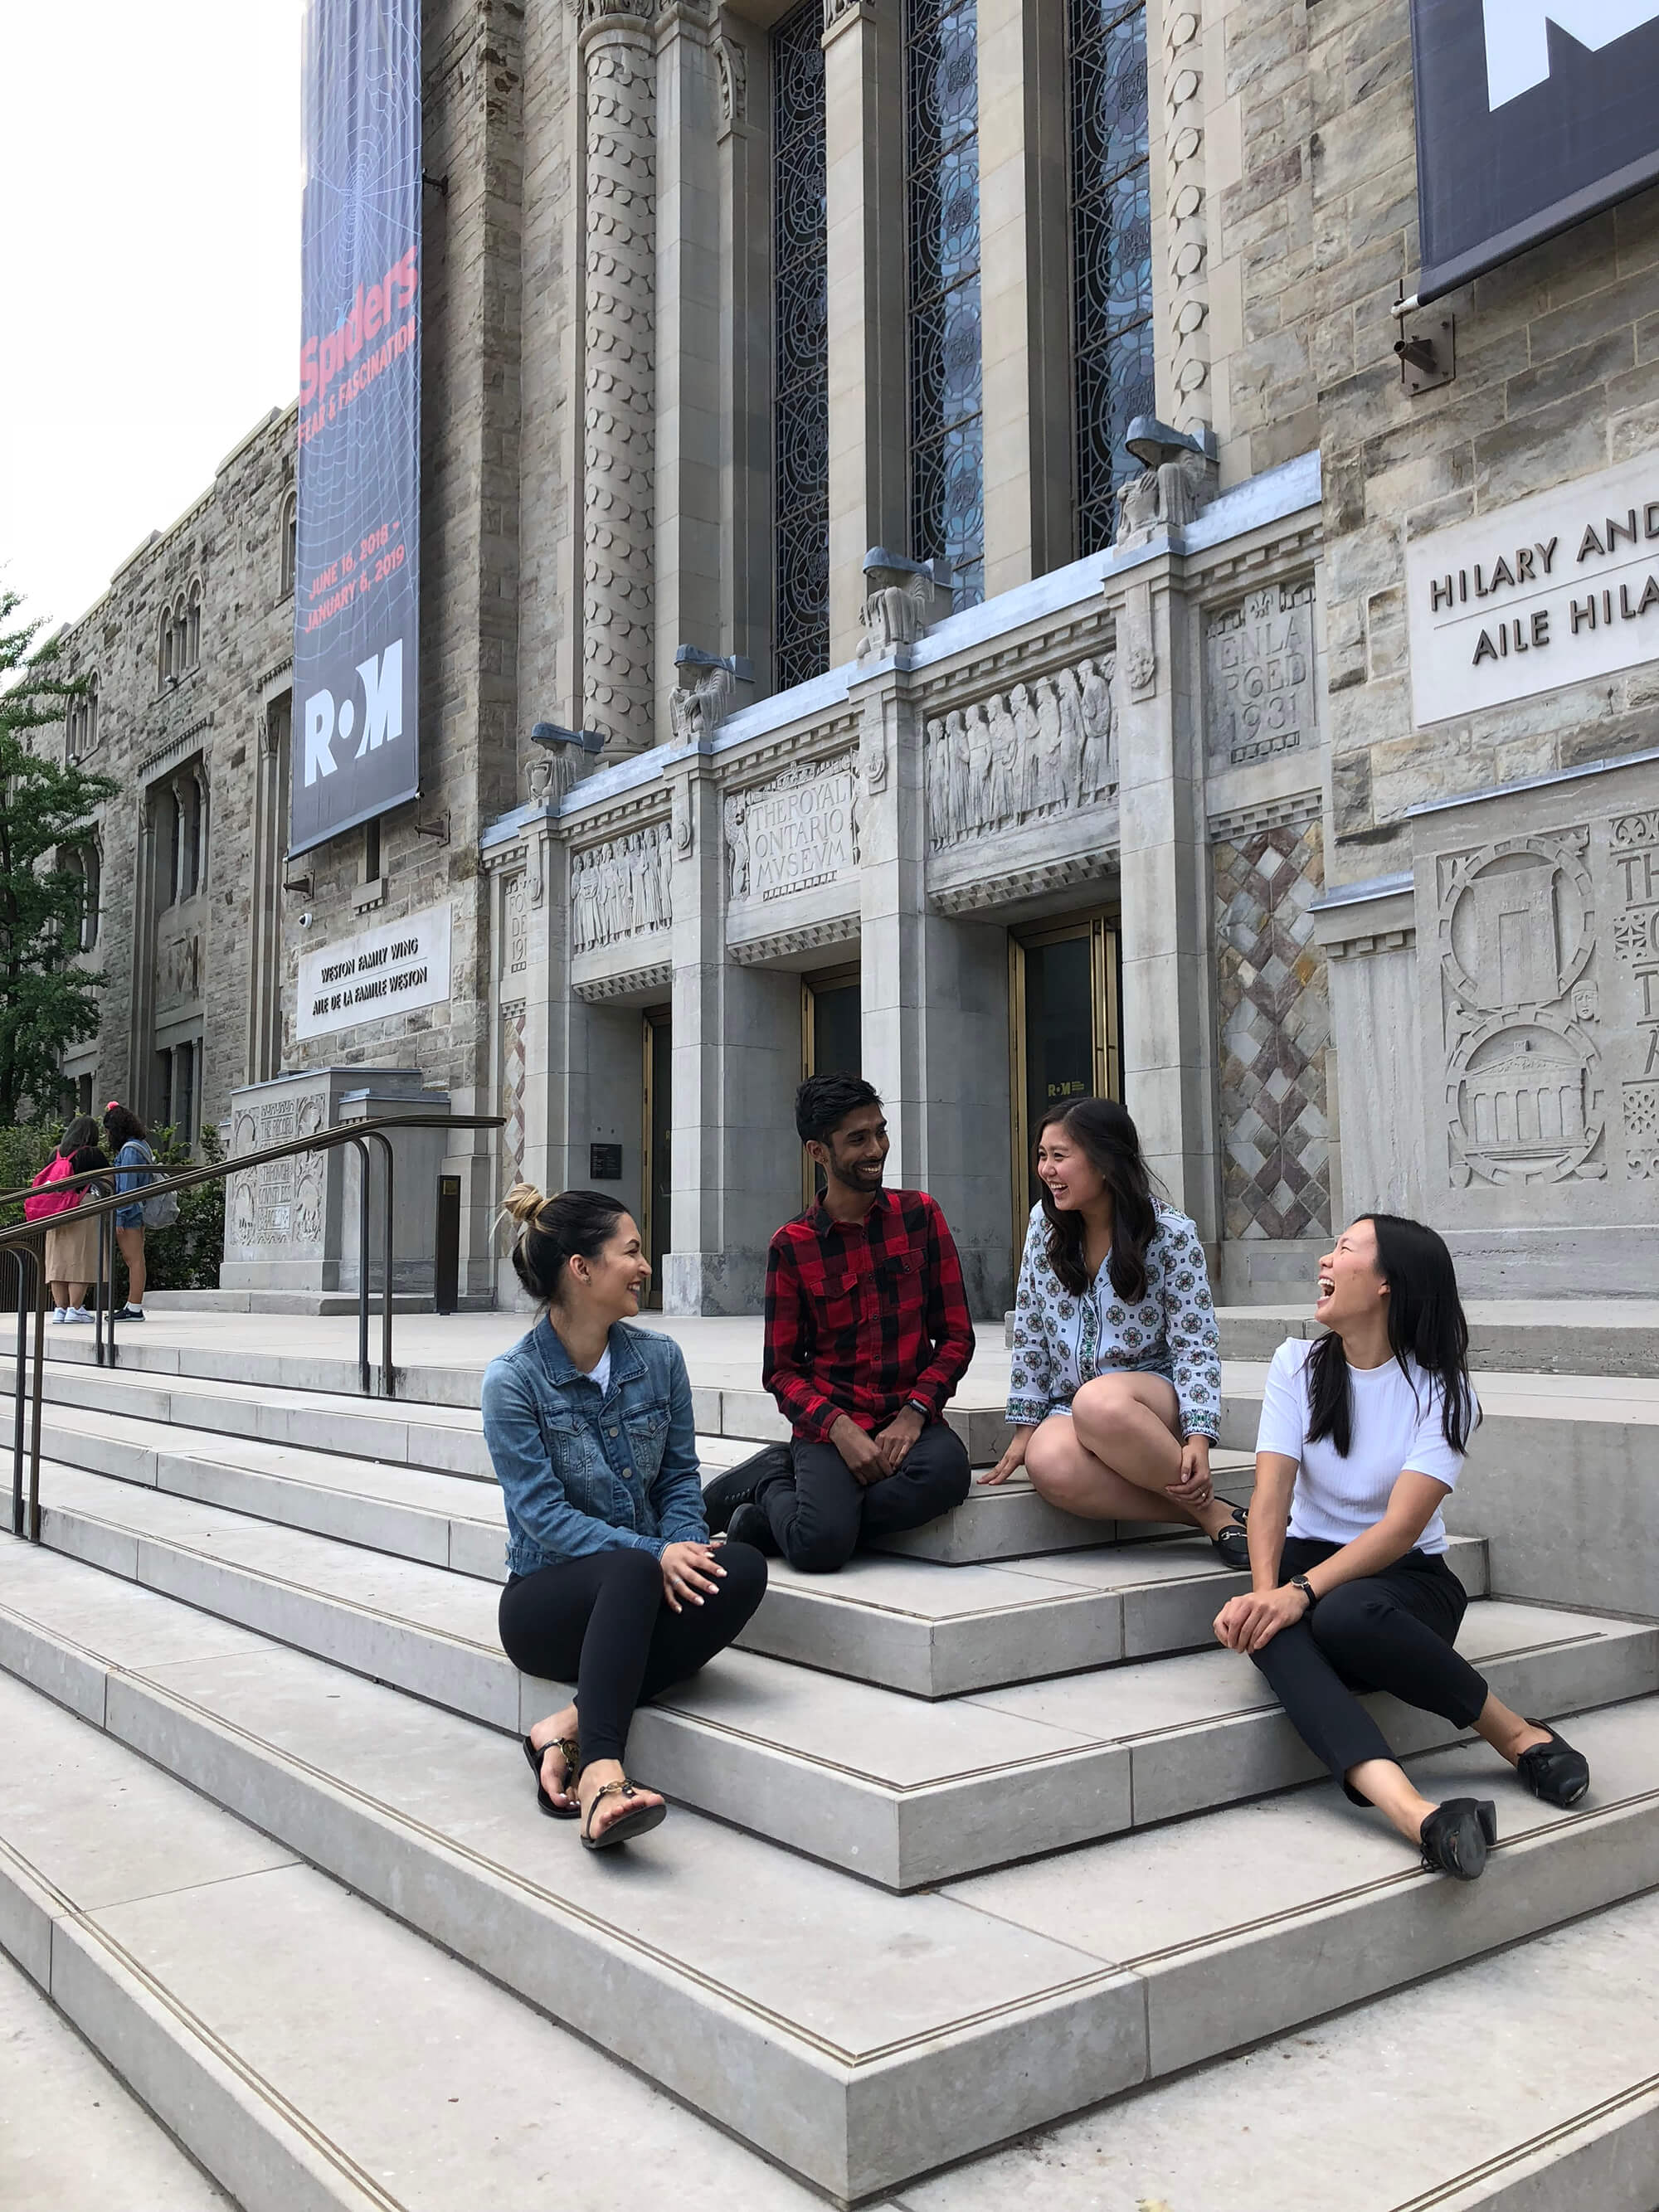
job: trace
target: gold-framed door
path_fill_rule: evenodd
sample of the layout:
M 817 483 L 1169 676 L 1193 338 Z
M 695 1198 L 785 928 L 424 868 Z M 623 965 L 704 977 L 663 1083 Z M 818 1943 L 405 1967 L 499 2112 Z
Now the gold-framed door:
M 647 1008 L 641 1018 L 643 1069 L 643 1091 L 640 1231 L 652 1272 L 646 1303 L 651 1310 L 661 1310 L 663 1262 L 672 1235 L 672 1024 L 669 1006 Z
M 801 1080 L 833 1068 L 856 1074 L 861 1073 L 861 971 L 857 963 L 802 975 L 800 990 L 801 1024 Z M 803 1152 L 802 1170 L 802 1210 L 811 1208 L 822 1187 L 822 1175 Z
M 1016 1258 L 1023 1249 L 1027 1219 L 1036 1194 L 1030 1163 L 1036 1127 L 1047 1107 L 1069 1097 L 1091 1095 L 1118 1099 L 1121 1096 L 1121 959 L 1116 915 L 1098 911 L 1009 933 L 1010 1073 L 1013 1249 Z

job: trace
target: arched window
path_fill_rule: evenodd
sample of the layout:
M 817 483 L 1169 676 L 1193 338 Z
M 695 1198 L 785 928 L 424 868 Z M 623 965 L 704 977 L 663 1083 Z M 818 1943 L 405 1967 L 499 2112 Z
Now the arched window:
M 282 597 L 290 597 L 295 592 L 297 570 L 297 493 L 291 488 L 284 497 L 282 510 L 280 537 L 280 592 Z
M 95 748 L 99 738 L 98 718 L 98 684 L 96 674 L 88 677 L 86 690 L 70 702 L 66 715 L 65 757 L 71 762 L 83 758 Z
M 78 851 L 79 867 L 82 880 L 82 901 L 79 933 L 79 951 L 88 953 L 95 947 L 99 934 L 101 896 L 101 856 L 95 842 L 89 842 Z
M 163 688 L 177 678 L 173 655 L 173 630 L 171 608 L 164 606 L 160 616 L 157 644 L 158 688 Z
M 185 631 L 184 663 L 188 669 L 198 666 L 200 660 L 200 646 L 202 587 L 199 580 L 191 582 L 185 602 L 184 616 Z

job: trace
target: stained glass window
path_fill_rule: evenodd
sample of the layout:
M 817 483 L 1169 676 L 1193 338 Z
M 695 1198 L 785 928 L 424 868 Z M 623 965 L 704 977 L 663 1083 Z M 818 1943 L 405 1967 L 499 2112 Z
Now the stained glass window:
M 955 568 L 958 606 L 983 599 L 983 471 L 977 88 L 976 0 L 905 0 L 912 551 L 917 558 L 948 557 Z
M 1134 416 L 1155 413 L 1146 7 L 1117 0 L 1067 0 L 1079 554 L 1086 554 L 1111 544 L 1116 524 L 1115 487 L 1127 469 L 1121 441 Z
M 773 31 L 775 368 L 775 566 L 774 659 L 775 688 L 784 690 L 823 672 L 829 663 L 827 262 L 824 82 L 822 0 L 806 0 Z

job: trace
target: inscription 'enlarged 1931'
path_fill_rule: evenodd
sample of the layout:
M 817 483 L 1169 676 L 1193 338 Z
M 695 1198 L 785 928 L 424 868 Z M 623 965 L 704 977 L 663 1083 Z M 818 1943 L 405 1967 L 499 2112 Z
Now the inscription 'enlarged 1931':
M 1417 540 L 1407 549 L 1414 713 L 1419 726 L 1606 675 L 1659 657 L 1659 458 L 1650 456 Z

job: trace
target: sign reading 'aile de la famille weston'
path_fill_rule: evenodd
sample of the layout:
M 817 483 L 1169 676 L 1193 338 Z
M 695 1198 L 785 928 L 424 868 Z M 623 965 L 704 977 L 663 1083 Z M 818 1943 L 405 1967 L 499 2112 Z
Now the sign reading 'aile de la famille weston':
M 301 1040 L 447 1003 L 451 995 L 452 908 L 443 903 L 303 953 L 298 963 L 296 1034 Z
M 1659 659 L 1659 455 L 1652 455 L 1494 510 L 1474 520 L 1424 536 L 1407 546 L 1407 566 L 1415 721 L 1420 726 Z

